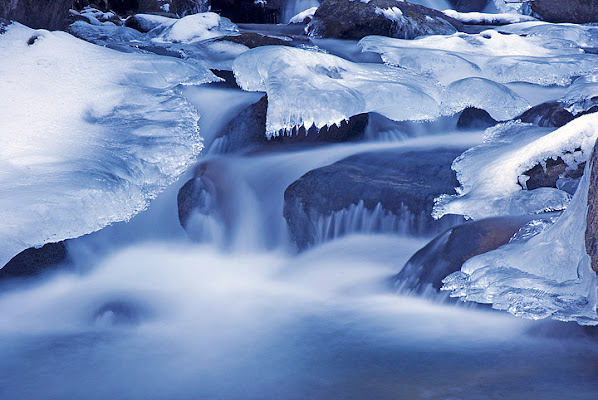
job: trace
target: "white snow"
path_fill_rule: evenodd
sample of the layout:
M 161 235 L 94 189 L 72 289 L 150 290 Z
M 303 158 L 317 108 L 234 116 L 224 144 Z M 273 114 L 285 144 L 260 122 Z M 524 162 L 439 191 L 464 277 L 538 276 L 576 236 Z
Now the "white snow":
M 598 114 L 589 114 L 580 117 L 558 129 L 540 128 L 518 122 L 509 122 L 487 130 L 485 143 L 468 150 L 453 162 L 453 167 L 461 186 L 457 189 L 458 195 L 444 195 L 437 198 L 433 215 L 436 219 L 446 214 L 460 214 L 470 218 L 477 219 L 494 216 L 531 214 L 546 211 L 566 209 L 570 197 L 566 192 L 552 188 L 540 188 L 533 190 L 523 190 L 526 179 L 524 173 L 538 164 L 542 165 L 547 159 L 561 157 L 570 168 L 577 168 L 578 164 L 588 160 L 595 142 L 598 137 Z
M 472 258 L 465 262 L 460 271 L 445 278 L 444 290 L 452 290 L 451 295 L 469 301 L 492 304 L 493 308 L 507 311 L 515 315 L 531 319 L 540 319 L 549 317 L 564 321 L 575 321 L 584 325 L 598 325 L 596 275 L 590 266 L 590 259 L 585 250 L 585 234 L 589 177 L 589 170 L 587 165 L 579 188 L 570 205 L 554 225 L 527 240 L 514 241 L 493 251 Z
M 192 43 L 205 40 L 238 33 L 238 28 L 231 21 L 212 12 L 206 12 L 186 16 L 178 20 L 171 24 L 170 23 L 152 40 L 156 42 L 187 43 Z M 154 29 L 161 29 L 159 27 Z
M 590 25 L 581 25 L 561 23 L 557 24 L 538 21 L 533 22 L 525 22 L 504 26 L 497 29 L 501 32 L 519 35 L 524 35 L 542 40 L 559 40 L 570 41 L 581 47 L 598 47 L 598 26 Z
M 510 13 L 500 13 L 492 14 L 494 13 L 471 12 L 460 12 L 450 9 L 442 11 L 445 15 L 467 24 L 474 24 L 497 25 L 509 24 L 532 21 L 537 21 L 534 17 L 525 15 Z
M 318 7 L 316 6 L 317 7 L 312 7 L 297 14 L 290 19 L 288 23 L 291 24 L 302 24 L 306 18 L 313 19 L 313 17 Z
M 61 32 L 35 31 L 13 22 L 0 37 L 0 122 L 0 242 L 0 267 L 23 249 L 90 233 L 116 221 L 126 220 L 146 206 L 149 200 L 180 175 L 194 160 L 202 146 L 197 127 L 198 114 L 182 97 L 177 88 L 178 84 L 196 84 L 218 80 L 212 73 L 174 58 L 124 53 L 96 46 Z

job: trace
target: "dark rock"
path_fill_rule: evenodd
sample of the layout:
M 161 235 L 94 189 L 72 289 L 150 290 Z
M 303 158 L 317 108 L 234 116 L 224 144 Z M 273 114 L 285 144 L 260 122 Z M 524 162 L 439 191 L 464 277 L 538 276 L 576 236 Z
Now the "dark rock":
M 209 11 L 209 0 L 75 0 L 72 7 L 77 10 L 81 10 L 88 6 L 105 12 L 112 11 L 122 16 L 126 16 L 141 13 L 145 13 L 156 14 L 175 17 L 182 17 L 186 15 Z
M 271 46 L 275 45 L 282 46 L 293 46 L 291 41 L 284 40 L 256 33 L 246 32 L 239 35 L 231 36 L 226 36 L 216 39 L 216 41 L 227 41 L 243 45 L 248 47 L 251 49 L 262 46 Z
M 266 95 L 257 102 L 244 109 L 226 125 L 216 139 L 217 153 L 224 153 L 231 152 L 257 145 L 272 145 L 312 142 L 342 142 L 355 139 L 363 135 L 368 121 L 368 114 L 362 114 L 351 117 L 348 122 L 344 121 L 338 126 L 334 125 L 327 128 L 323 128 L 318 131 L 313 127 L 307 130 L 303 127 L 293 130 L 285 135 L 281 135 L 268 140 L 265 135 L 268 100 Z
M 525 123 L 531 123 L 543 127 L 560 127 L 575 119 L 575 116 L 565 109 L 565 105 L 562 103 L 554 101 L 555 102 L 546 102 L 533 107 L 514 119 L 518 119 Z
M 598 273 L 598 141 L 593 149 L 593 153 L 589 161 L 591 166 L 590 171 L 590 179 L 588 197 L 588 204 L 586 224 L 587 222 L 585 237 L 586 251 L 591 258 L 592 269 Z
M 67 259 L 68 255 L 64 242 L 58 242 L 56 243 L 49 243 L 39 248 L 30 248 L 23 251 L 11 259 L 0 271 L 0 279 L 33 276 L 51 269 L 59 264 L 64 263 Z
M 66 28 L 70 9 L 72 4 L 72 0 L 0 0 L 0 18 L 16 21 L 35 29 L 39 29 L 58 30 Z
M 431 216 L 435 196 L 445 193 L 451 193 L 458 184 L 450 165 L 454 159 L 462 153 L 462 149 L 435 149 L 410 151 L 390 150 L 358 154 L 347 158 L 328 166 L 311 171 L 301 177 L 287 188 L 284 195 L 284 216 L 287 221 L 291 238 L 300 250 L 308 247 L 319 240 L 325 240 L 332 236 L 339 236 L 349 231 L 341 227 L 339 231 L 332 232 L 320 232 L 318 225 L 322 218 L 334 218 L 336 212 L 343 213 L 353 208 L 354 212 L 366 212 L 373 215 L 377 212 L 381 220 L 372 223 L 366 231 L 394 233 L 401 232 L 419 235 L 435 234 L 447 228 L 463 221 L 462 217 L 448 216 L 436 221 Z
M 368 2 L 345 0 L 324 0 L 318 8 L 311 23 L 308 27 L 310 34 L 317 37 L 347 39 L 358 40 L 369 35 L 380 35 L 398 38 L 409 39 L 424 35 L 443 34 L 452 34 L 462 28 L 462 24 L 438 11 L 420 5 L 394 0 L 372 0 Z M 380 10 L 392 9 L 403 14 L 395 19 L 391 19 L 384 15 Z
M 457 122 L 457 128 L 465 130 L 472 129 L 485 129 L 495 125 L 499 122 L 494 120 L 487 111 L 483 110 L 473 107 L 469 107 L 462 111 Z
M 598 22 L 598 0 L 535 0 L 531 2 L 532 11 L 545 21 L 557 23 L 565 23 L 565 22 L 581 24 Z
M 217 70 L 211 69 L 212 73 L 218 77 L 225 80 L 222 82 L 216 82 L 209 84 L 213 86 L 223 87 L 227 88 L 240 89 L 237 83 L 233 72 L 225 70 Z
M 246 23 L 275 24 L 281 22 L 282 8 L 285 3 L 281 0 L 266 0 L 262 1 L 248 0 L 211 0 L 211 10 L 236 23 Z
M 578 165 L 577 169 L 569 169 L 561 157 L 557 157 L 557 159 L 547 159 L 544 167 L 539 164 L 522 174 L 530 178 L 526 181 L 524 189 L 532 190 L 541 187 L 547 187 L 558 188 L 558 181 L 560 178 L 579 179 L 583 174 L 585 166 L 585 162 Z
M 401 291 L 418 293 L 425 291 L 430 286 L 439 291 L 442 286 L 442 280 L 452 273 L 460 270 L 464 262 L 473 257 L 493 250 L 507 243 L 521 228 L 534 219 L 542 219 L 542 216 L 535 215 L 531 216 L 499 217 L 479 220 L 454 227 L 441 234 L 412 256 L 401 271 L 393 279 L 396 287 Z
M 483 10 L 488 4 L 488 0 L 449 0 L 449 3 L 453 6 L 455 10 L 462 12 L 478 12 Z

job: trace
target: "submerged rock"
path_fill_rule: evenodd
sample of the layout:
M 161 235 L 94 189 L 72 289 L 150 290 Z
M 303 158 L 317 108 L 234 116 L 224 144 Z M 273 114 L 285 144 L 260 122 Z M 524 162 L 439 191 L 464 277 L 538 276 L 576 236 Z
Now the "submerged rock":
M 465 130 L 470 129 L 485 129 L 495 125 L 499 122 L 493 119 L 487 111 L 473 107 L 469 107 L 462 111 L 458 119 L 457 124 L 457 128 Z
M 532 11 L 538 15 L 544 20 L 549 22 L 562 23 L 567 22 L 580 24 L 598 22 L 598 0 L 535 0 L 531 2 Z
M 533 216 L 498 217 L 479 220 L 454 227 L 441 234 L 414 255 L 410 259 L 399 273 L 393 277 L 394 284 L 400 291 L 420 293 L 431 287 L 437 291 L 443 286 L 442 280 L 452 273 L 460 270 L 464 262 L 473 257 L 490 251 L 508 243 L 513 236 L 530 221 L 544 218 L 544 216 Z
M 463 221 L 462 217 L 452 216 L 435 221 L 431 216 L 434 198 L 443 193 L 452 192 L 458 183 L 450 166 L 453 160 L 461 153 L 462 149 L 435 149 L 431 150 L 389 150 L 364 153 L 349 157 L 331 165 L 310 171 L 288 187 L 284 195 L 284 216 L 287 221 L 291 238 L 299 249 L 304 249 L 316 243 L 352 232 L 408 233 L 418 235 L 432 235 Z
M 394 0 L 378 0 L 362 1 L 340 0 L 324 0 L 318 8 L 308 28 L 310 35 L 320 37 L 358 40 L 368 35 L 379 35 L 405 39 L 411 39 L 424 35 L 446 35 L 455 33 L 462 28 L 461 23 L 438 11 L 420 5 Z
M 68 256 L 66 247 L 63 241 L 55 243 L 48 243 L 39 248 L 30 248 L 23 251 L 12 258 L 4 267 L 0 269 L 0 279 L 33 276 L 44 272 L 66 261 Z
M 598 141 L 594 147 L 592 155 L 589 161 L 590 163 L 590 181 L 588 195 L 588 205 L 586 221 L 585 243 L 586 251 L 591 259 L 591 265 L 593 270 L 598 273 Z
M 263 35 L 258 33 L 248 32 L 244 32 L 240 34 L 233 36 L 226 36 L 216 39 L 216 41 L 227 41 L 243 45 L 251 49 L 262 46 L 271 46 L 275 45 L 282 46 L 291 46 L 293 45 L 291 41 L 284 40 L 274 37 Z

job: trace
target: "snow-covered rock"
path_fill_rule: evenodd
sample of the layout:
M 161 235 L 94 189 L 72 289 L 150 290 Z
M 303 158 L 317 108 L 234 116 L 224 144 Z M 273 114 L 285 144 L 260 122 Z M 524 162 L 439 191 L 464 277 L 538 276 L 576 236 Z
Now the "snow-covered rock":
M 211 72 L 172 58 L 118 52 L 90 44 L 62 32 L 35 31 L 13 22 L 0 37 L 0 75 L 3 83 L 0 87 L 0 213 L 1 266 L 23 249 L 90 233 L 114 222 L 125 220 L 146 207 L 149 201 L 167 185 L 177 178 L 195 159 L 202 146 L 197 127 L 198 115 L 177 90 L 178 84 L 196 84 L 218 80 Z
M 173 43 L 192 43 L 200 41 L 228 35 L 239 32 L 237 26 L 229 20 L 211 12 L 207 12 L 185 16 L 178 20 L 169 21 L 153 29 L 158 30 L 162 29 L 158 35 L 156 35 L 153 41 L 162 43 L 166 42 Z
M 312 7 L 297 14 L 291 18 L 290 19 L 288 23 L 291 24 L 306 24 L 310 22 L 313 18 L 316 11 L 318 7 Z

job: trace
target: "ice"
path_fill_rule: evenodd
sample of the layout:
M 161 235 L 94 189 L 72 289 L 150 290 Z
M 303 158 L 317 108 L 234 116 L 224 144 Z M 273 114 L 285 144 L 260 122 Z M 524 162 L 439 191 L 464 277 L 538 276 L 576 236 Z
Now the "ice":
M 529 102 L 505 86 L 483 78 L 466 78 L 454 82 L 447 87 L 443 94 L 442 107 L 443 113 L 449 115 L 454 114 L 468 107 L 475 107 L 486 111 L 496 120 L 508 120 L 513 118 L 530 108 Z
M 585 234 L 589 177 L 589 169 L 586 168 L 581 184 L 570 205 L 554 225 L 527 240 L 514 241 L 498 249 L 472 258 L 464 263 L 460 271 L 445 278 L 444 290 L 451 290 L 454 297 L 460 297 L 465 300 L 492 304 L 493 308 L 507 311 L 515 315 L 531 319 L 540 319 L 549 317 L 564 321 L 575 321 L 584 325 L 598 325 L 596 274 L 591 270 L 590 259 L 585 250 Z
M 303 126 L 320 128 L 337 124 L 354 115 L 369 112 L 376 112 L 396 121 L 407 120 L 428 120 L 437 118 L 440 114 L 441 87 L 433 81 L 407 71 L 384 65 L 353 63 L 333 55 L 300 49 L 281 46 L 268 46 L 250 50 L 242 54 L 234 61 L 233 70 L 238 83 L 242 89 L 249 91 L 260 91 L 268 93 L 268 102 L 266 134 L 270 137 L 279 135 L 281 131 L 289 131 L 294 127 Z
M 520 22 L 537 21 L 534 17 L 519 14 L 509 13 L 493 13 L 471 12 L 459 12 L 451 9 L 443 10 L 443 14 L 467 24 L 474 24 L 497 25 L 518 23 Z
M 593 74 L 591 75 L 584 76 L 575 80 L 561 99 L 568 107 L 568 110 L 574 114 L 586 111 L 593 107 L 598 106 L 598 74 Z
M 35 31 L 13 22 L 0 37 L 0 75 L 2 79 L 0 90 L 0 226 L 0 267 L 23 249 L 90 233 L 116 221 L 126 220 L 144 208 L 153 197 L 182 173 L 195 159 L 202 146 L 197 127 L 198 114 L 184 99 L 177 88 L 178 84 L 198 84 L 218 79 L 210 72 L 173 58 L 123 53 L 90 44 L 62 32 Z
M 211 12 L 205 12 L 186 16 L 172 23 L 168 22 L 166 26 L 161 26 L 154 28 L 156 31 L 164 29 L 152 40 L 159 43 L 169 42 L 170 43 L 191 43 L 238 33 L 238 27 L 226 18 L 222 17 L 215 13 Z
M 379 53 L 385 63 L 405 68 L 417 73 L 428 74 L 444 84 L 449 84 L 454 80 L 470 77 L 483 77 L 501 83 L 524 82 L 546 86 L 570 84 L 574 77 L 598 71 L 598 55 L 585 53 L 575 42 L 558 38 L 526 37 L 510 34 L 503 34 L 494 30 L 487 30 L 477 34 L 458 33 L 446 36 L 427 36 L 412 40 L 405 40 L 374 36 L 363 38 L 359 43 L 363 51 Z
M 312 19 L 318 7 L 316 6 L 305 10 L 297 14 L 291 18 L 288 22 L 290 24 L 302 24 L 306 18 L 308 18 Z
M 570 24 L 565 23 L 557 24 L 538 21 L 534 22 L 524 22 L 510 25 L 498 28 L 499 32 L 509 33 L 542 39 L 543 40 L 552 40 L 556 39 L 567 40 L 575 43 L 581 47 L 598 47 L 598 26 Z
M 437 199 L 433 215 L 436 219 L 446 214 L 459 214 L 475 219 L 509 214 L 513 215 L 530 214 L 546 211 L 561 210 L 567 207 L 570 197 L 568 193 L 555 188 L 540 188 L 533 190 L 524 190 L 526 177 L 522 175 L 536 165 L 543 165 L 547 159 L 561 157 L 568 166 L 575 169 L 581 163 L 587 161 L 598 136 L 598 114 L 590 114 L 579 117 L 559 129 L 540 128 L 529 124 L 523 124 L 517 121 L 499 125 L 486 131 L 486 140 L 483 144 L 468 150 L 453 162 L 453 168 L 461 185 L 454 196 L 444 195 Z

